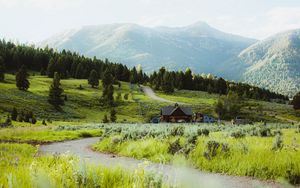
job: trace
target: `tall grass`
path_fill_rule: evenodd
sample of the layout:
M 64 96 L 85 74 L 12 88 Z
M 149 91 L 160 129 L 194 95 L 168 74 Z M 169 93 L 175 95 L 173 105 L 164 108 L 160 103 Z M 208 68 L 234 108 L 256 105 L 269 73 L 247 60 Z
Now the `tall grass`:
M 103 152 L 108 152 L 131 157 L 139 159 L 146 158 L 155 162 L 167 163 L 175 160 L 178 156 L 184 158 L 191 165 L 202 170 L 233 175 L 256 177 L 262 179 L 274 179 L 283 178 L 294 184 L 300 183 L 300 153 L 299 149 L 300 141 L 300 135 L 297 130 L 297 126 L 285 124 L 270 124 L 265 126 L 261 124 L 249 125 L 242 126 L 222 125 L 195 124 L 175 125 L 170 124 L 150 125 L 107 125 L 103 126 L 104 133 L 101 141 L 94 145 L 95 150 Z M 210 134 L 201 134 L 207 130 Z M 273 145 L 278 145 L 275 149 Z
M 65 155 L 57 155 L 42 157 L 36 155 L 37 148 L 26 144 L 0 144 L 0 187 L 55 187 L 126 187 L 158 187 L 169 187 L 168 185 L 163 183 L 162 177 L 150 173 L 145 171 L 144 168 L 139 168 L 134 172 L 119 168 L 108 168 L 100 166 L 89 165 L 73 156 Z

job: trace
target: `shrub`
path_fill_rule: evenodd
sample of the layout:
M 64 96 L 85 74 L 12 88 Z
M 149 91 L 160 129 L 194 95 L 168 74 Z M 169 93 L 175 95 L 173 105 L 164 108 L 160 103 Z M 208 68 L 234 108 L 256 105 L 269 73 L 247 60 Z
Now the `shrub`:
M 208 136 L 209 136 L 210 131 L 209 130 L 204 128 L 205 129 L 199 129 L 198 128 L 197 133 L 200 137 L 201 135 Z
M 169 143 L 168 152 L 173 155 L 181 150 L 182 148 L 180 144 L 180 140 L 179 138 L 177 139 L 173 142 Z
M 43 119 L 42 124 L 46 126 L 47 124 L 45 120 L 46 119 Z
M 128 100 L 128 98 L 129 94 L 127 93 L 125 94 L 124 95 L 124 100 Z
M 182 150 L 186 157 L 187 156 L 191 153 L 190 152 L 194 150 L 195 146 L 194 144 L 186 144 L 183 148 Z
M 231 132 L 230 135 L 231 137 L 236 138 L 241 138 L 245 137 L 245 133 L 241 130 L 235 130 Z
M 184 129 L 186 129 L 182 126 L 175 126 L 177 127 L 173 127 L 171 130 L 170 134 L 173 136 L 183 136 L 184 134 Z
M 16 108 L 14 107 L 11 113 L 11 119 L 15 121 L 17 120 L 18 113 Z
M 189 144 L 191 144 L 195 145 L 197 140 L 197 135 L 190 135 L 187 140 L 188 145 Z
M 277 134 L 273 143 L 273 145 L 272 150 L 276 150 L 274 151 L 281 150 L 283 147 L 283 142 L 282 138 L 280 134 Z
M 211 159 L 217 155 L 217 151 L 220 146 L 220 143 L 216 142 L 218 141 L 211 140 L 207 142 L 206 147 L 207 150 L 204 153 L 204 157 L 209 160 L 213 160 Z
M 122 138 L 118 137 L 120 136 L 116 136 L 112 138 L 111 141 L 112 144 L 118 144 L 122 142 Z
M 109 123 L 109 121 L 107 115 L 105 113 L 103 120 L 102 119 L 103 123 Z
M 90 133 L 85 131 L 84 132 L 80 132 L 79 135 L 79 137 L 86 138 L 94 136 Z
M 12 124 L 10 116 L 7 116 L 7 117 L 4 123 L 1 123 L 0 121 L 0 127 L 7 127 L 12 126 Z

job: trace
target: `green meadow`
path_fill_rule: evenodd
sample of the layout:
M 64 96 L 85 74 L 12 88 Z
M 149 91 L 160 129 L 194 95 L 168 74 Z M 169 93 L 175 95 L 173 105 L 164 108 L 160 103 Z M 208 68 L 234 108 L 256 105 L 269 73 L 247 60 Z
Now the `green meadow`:
M 278 180 L 282 179 L 294 184 L 300 184 L 300 153 L 299 149 L 300 139 L 300 127 L 284 124 L 272 124 L 266 125 L 260 124 L 239 126 L 226 125 L 190 124 L 182 125 L 163 124 L 159 125 L 140 125 L 136 126 L 124 125 L 110 125 L 105 126 L 104 138 L 93 146 L 94 150 L 101 152 L 107 152 L 139 159 L 147 159 L 159 163 L 173 163 L 179 160 L 181 163 L 189 165 L 205 171 L 240 176 L 248 176 L 266 180 Z

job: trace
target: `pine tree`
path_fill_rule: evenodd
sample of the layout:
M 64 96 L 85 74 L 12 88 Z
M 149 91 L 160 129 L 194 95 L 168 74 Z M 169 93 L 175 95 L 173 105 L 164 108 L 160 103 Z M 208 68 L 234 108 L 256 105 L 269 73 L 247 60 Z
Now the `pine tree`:
M 3 58 L 0 56 L 0 82 L 4 81 L 5 77 L 5 73 L 4 75 L 5 71 L 5 67 Z
M 14 107 L 11 113 L 11 119 L 15 121 L 17 120 L 18 114 L 17 109 Z
M 300 92 L 296 94 L 293 98 L 292 103 L 293 107 L 295 110 L 299 110 L 300 108 Z
M 133 67 L 132 71 L 131 69 L 131 74 L 130 81 L 133 85 L 134 84 L 138 83 L 138 73 L 135 67 Z
M 54 58 L 51 58 L 49 61 L 47 69 L 47 73 L 48 77 L 52 78 L 54 75 L 54 73 L 56 68 L 56 64 Z
M 59 110 L 61 105 L 64 105 L 64 100 L 62 95 L 63 91 L 63 90 L 60 86 L 60 77 L 58 73 L 56 71 L 54 74 L 53 82 L 50 87 L 49 94 L 48 102 L 54 106 L 55 108 Z
M 16 86 L 17 86 L 19 90 L 27 91 L 30 85 L 29 81 L 28 80 L 29 74 L 28 74 L 26 69 L 24 65 L 22 65 L 22 66 L 19 70 L 16 75 Z
M 111 122 L 114 122 L 112 123 L 116 122 L 117 119 L 116 114 L 116 110 L 113 108 L 110 112 L 110 118 Z
M 103 77 L 102 82 L 103 89 L 102 94 L 102 96 L 100 100 L 101 103 L 106 105 L 113 106 L 114 104 L 114 96 L 113 98 L 114 90 L 113 84 L 114 80 L 113 77 L 109 70 L 106 70 Z
M 163 77 L 162 86 L 162 91 L 165 93 L 173 93 L 174 91 L 174 89 L 171 76 L 169 72 L 165 72 Z
M 96 71 L 96 70 L 93 69 L 90 73 L 88 81 L 88 85 L 89 83 L 92 87 L 93 89 L 94 87 L 99 85 L 99 80 L 98 75 Z
M 185 73 L 184 76 L 184 80 L 183 84 L 184 82 L 183 88 L 188 90 L 192 90 L 193 88 L 193 78 L 192 71 L 188 68 L 187 68 Z
M 107 115 L 105 114 L 103 119 L 103 123 L 109 123 L 109 121 Z
M 83 70 L 83 68 L 81 63 L 80 62 L 77 66 L 75 74 L 75 78 L 79 79 L 83 78 L 83 73 L 84 75 Z
M 40 71 L 40 75 L 43 76 L 47 75 L 46 74 L 46 71 L 43 66 Z

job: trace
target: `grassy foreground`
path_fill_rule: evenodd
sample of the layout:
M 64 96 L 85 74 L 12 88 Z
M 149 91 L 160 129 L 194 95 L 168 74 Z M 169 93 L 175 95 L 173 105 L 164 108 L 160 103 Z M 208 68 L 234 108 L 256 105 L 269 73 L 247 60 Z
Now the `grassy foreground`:
M 250 176 L 262 179 L 270 179 L 275 180 L 283 178 L 293 184 L 300 184 L 300 153 L 299 149 L 300 139 L 300 131 L 298 127 L 291 125 L 274 124 L 266 126 L 257 124 L 240 127 L 216 125 L 166 125 L 140 125 L 136 126 L 124 125 L 117 125 L 105 126 L 104 139 L 93 146 L 96 151 L 107 152 L 141 159 L 145 158 L 155 162 L 170 163 L 181 158 L 187 163 L 202 170 L 233 175 L 244 176 Z
M 27 144 L 0 144 L 0 187 L 54 187 L 120 187 L 124 188 L 131 187 L 151 187 L 155 188 L 166 187 L 171 187 L 165 184 L 164 184 L 161 176 L 146 172 L 142 167 L 133 172 L 119 168 L 108 168 L 100 166 L 94 166 L 86 164 L 84 162 L 73 156 L 65 155 L 58 155 L 41 157 L 37 155 L 37 148 Z

